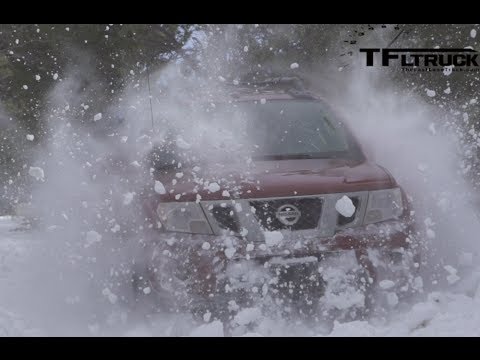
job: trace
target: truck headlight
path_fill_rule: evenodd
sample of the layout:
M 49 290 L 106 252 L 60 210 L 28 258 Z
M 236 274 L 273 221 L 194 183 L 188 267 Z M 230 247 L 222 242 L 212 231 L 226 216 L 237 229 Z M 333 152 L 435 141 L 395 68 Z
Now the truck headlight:
M 371 191 L 369 193 L 367 206 L 364 221 L 365 224 L 374 223 L 397 218 L 401 216 L 404 210 L 402 196 L 400 188 L 393 188 L 395 189 L 390 189 Z
M 157 209 L 157 213 L 165 230 L 169 231 L 190 233 L 199 234 L 214 234 L 199 203 L 193 202 L 182 202 L 178 203 L 172 202 L 170 203 L 161 203 Z

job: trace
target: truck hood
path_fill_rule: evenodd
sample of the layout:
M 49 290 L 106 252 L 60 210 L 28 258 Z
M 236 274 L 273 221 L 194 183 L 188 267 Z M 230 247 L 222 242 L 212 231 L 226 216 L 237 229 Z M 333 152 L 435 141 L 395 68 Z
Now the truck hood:
M 288 159 L 290 160 L 258 161 L 253 163 L 243 169 L 223 164 L 217 164 L 204 169 L 191 169 L 156 177 L 166 188 L 166 194 L 160 195 L 162 201 L 194 201 L 199 198 L 203 200 L 226 200 L 230 198 L 246 199 L 255 198 L 283 197 L 345 192 L 365 191 L 389 188 L 396 186 L 395 180 L 381 167 L 370 162 L 335 159 Z

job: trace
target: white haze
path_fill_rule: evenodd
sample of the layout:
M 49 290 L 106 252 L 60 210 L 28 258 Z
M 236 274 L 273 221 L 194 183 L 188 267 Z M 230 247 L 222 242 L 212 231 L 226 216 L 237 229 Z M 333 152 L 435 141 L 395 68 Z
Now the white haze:
M 385 69 L 369 69 L 359 62 L 353 64 L 350 70 L 338 74 L 338 81 L 326 86 L 329 92 L 329 97 L 345 115 L 348 123 L 360 140 L 362 146 L 370 159 L 388 169 L 412 199 L 418 228 L 421 231 L 428 278 L 432 277 L 425 285 L 429 285 L 434 279 L 443 284 L 448 274 L 444 269 L 445 265 L 460 266 L 459 261 L 465 253 L 472 254 L 477 266 L 480 245 L 477 241 L 480 225 L 475 201 L 477 197 L 463 175 L 462 167 L 468 149 L 463 144 L 459 136 L 462 132 L 455 118 L 447 112 L 426 103 L 424 99 L 410 92 L 394 87 L 386 81 Z
M 31 199 L 35 217 L 40 219 L 40 230 L 34 230 L 35 244 L 30 253 L 28 273 L 20 275 L 27 288 L 22 287 L 14 296 L 18 299 L 13 308 L 49 335 L 75 335 L 120 334 L 148 309 L 132 309 L 131 265 L 144 261 L 138 254 L 144 242 L 142 233 L 143 217 L 137 201 L 144 187 L 155 186 L 146 157 L 153 146 L 163 143 L 169 130 L 176 129 L 175 140 L 182 139 L 189 147 L 184 158 L 192 167 L 199 159 L 194 155 L 201 153 L 203 142 L 215 148 L 221 143 L 233 143 L 232 132 L 219 132 L 198 109 L 212 103 L 211 99 L 218 99 L 218 90 L 196 78 L 183 76 L 175 64 L 158 73 L 151 75 L 154 122 L 152 130 L 149 96 L 145 80 L 133 83 L 110 108 L 104 110 L 100 119 L 90 126 L 81 126 L 80 120 L 89 121 L 87 114 L 75 74 L 65 78 L 49 95 L 51 107 L 47 117 L 50 134 L 30 165 L 41 168 L 45 174 L 45 181 L 35 183 Z M 115 172 L 114 167 L 104 167 L 110 157 L 123 161 L 125 166 L 122 173 Z M 123 125 L 111 127 L 119 118 L 123 118 Z M 125 205 L 126 194 L 135 200 Z M 181 172 L 186 165 L 179 162 L 177 171 Z M 247 167 L 247 157 L 242 163 Z
M 94 335 L 125 334 L 137 324 L 142 324 L 142 310 L 130 310 L 131 292 L 129 285 L 130 264 L 143 260 L 137 256 L 138 246 L 143 241 L 140 229 L 143 219 L 134 204 L 122 206 L 125 193 L 139 193 L 143 184 L 153 183 L 148 166 L 143 162 L 147 151 L 155 144 L 161 142 L 171 124 L 183 131 L 183 140 L 192 145 L 197 153 L 201 153 L 201 144 L 195 142 L 198 132 L 205 132 L 211 139 L 234 143 L 236 138 L 219 134 L 206 117 L 200 116 L 197 108 L 211 101 L 224 90 L 216 80 L 203 81 L 192 75 L 184 76 L 174 64 L 151 76 L 154 123 L 152 130 L 149 96 L 144 80 L 132 84 L 119 97 L 119 101 L 102 112 L 102 118 L 95 125 L 100 127 L 111 117 L 122 115 L 126 123 L 118 129 L 106 132 L 108 141 L 94 134 L 94 130 L 77 125 L 82 116 L 82 99 L 77 97 L 75 76 L 65 79 L 51 94 L 52 109 L 47 120 L 53 134 L 45 141 L 44 148 L 29 165 L 44 168 L 45 182 L 36 184 L 32 196 L 38 215 L 46 221 L 48 230 L 34 231 L 35 243 L 29 253 L 28 270 L 17 279 L 25 284 L 14 296 L 17 300 L 11 309 L 31 320 L 32 325 L 52 335 Z M 380 71 L 368 71 L 360 66 L 354 66 L 347 72 L 340 72 L 323 78 L 321 73 L 312 77 L 328 81 L 319 81 L 333 103 L 341 109 L 370 159 L 386 167 L 412 198 L 427 257 L 424 281 L 426 289 L 443 289 L 448 286 L 446 264 L 463 271 L 462 276 L 467 277 L 472 267 L 467 268 L 458 262 L 463 253 L 475 253 L 473 266 L 478 265 L 478 236 L 480 228 L 475 209 L 471 202 L 471 191 L 459 172 L 462 154 L 457 154 L 460 144 L 447 124 L 449 120 L 419 98 L 402 92 L 384 81 Z M 108 153 L 125 156 L 130 173 L 129 177 L 107 173 L 99 167 L 100 159 Z M 102 238 L 97 242 L 89 242 L 89 231 L 96 231 Z M 112 231 L 118 224 L 121 231 L 132 230 L 120 238 Z M 161 324 L 166 316 L 156 321 Z M 136 160 L 141 166 L 132 165 Z M 264 329 L 264 335 L 272 332 Z

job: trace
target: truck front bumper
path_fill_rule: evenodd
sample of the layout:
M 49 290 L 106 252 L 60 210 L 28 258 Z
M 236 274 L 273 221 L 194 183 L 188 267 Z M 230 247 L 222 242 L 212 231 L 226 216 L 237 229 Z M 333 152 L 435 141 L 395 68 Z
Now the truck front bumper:
M 381 223 L 337 232 L 333 237 L 324 238 L 312 233 L 296 232 L 267 234 L 265 241 L 248 243 L 245 239 L 229 236 L 218 236 L 172 233 L 152 234 L 152 240 L 146 248 L 149 267 L 149 279 L 154 288 L 176 288 L 171 279 L 178 280 L 195 293 L 207 296 L 224 291 L 224 280 L 232 275 L 231 269 L 240 264 L 248 264 L 242 271 L 250 271 L 248 267 L 265 268 L 284 264 L 288 267 L 295 264 L 308 263 L 320 263 L 332 255 L 344 253 L 354 254 L 357 263 L 370 273 L 371 280 L 375 281 L 378 265 L 389 267 L 404 266 L 406 254 L 411 263 L 419 263 L 419 245 L 415 240 L 415 235 L 412 227 L 400 221 L 389 221 Z

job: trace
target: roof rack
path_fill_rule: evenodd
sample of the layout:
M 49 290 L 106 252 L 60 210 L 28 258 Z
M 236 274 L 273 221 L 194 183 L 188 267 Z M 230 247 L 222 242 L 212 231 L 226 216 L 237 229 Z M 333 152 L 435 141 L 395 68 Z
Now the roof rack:
M 294 76 L 292 77 L 273 77 L 262 80 L 243 81 L 235 84 L 235 89 L 231 96 L 237 97 L 245 93 L 251 93 L 253 89 L 256 92 L 276 91 L 280 90 L 296 98 L 312 99 L 316 98 L 312 93 L 306 90 L 305 83 L 301 78 Z
M 253 87 L 260 90 L 274 89 L 278 89 L 289 90 L 287 89 L 305 90 L 304 81 L 300 78 L 295 76 L 293 77 L 275 77 L 267 78 L 263 80 L 259 80 L 245 81 L 239 83 L 239 85 L 246 85 L 250 87 Z

